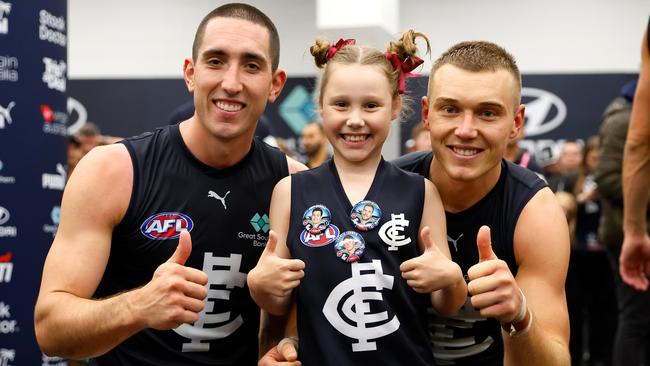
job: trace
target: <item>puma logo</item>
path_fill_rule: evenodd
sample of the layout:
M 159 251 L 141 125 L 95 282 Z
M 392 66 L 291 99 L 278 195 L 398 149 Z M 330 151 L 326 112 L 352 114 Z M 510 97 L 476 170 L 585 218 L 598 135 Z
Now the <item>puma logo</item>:
M 457 244 L 460 239 L 464 234 L 461 233 L 455 240 L 449 236 L 447 236 L 447 240 L 452 243 L 456 252 L 458 252 Z
M 222 205 L 223 205 L 224 209 L 227 209 L 226 203 L 225 201 L 226 197 L 230 192 L 231 191 L 227 191 L 223 197 L 219 196 L 218 194 L 211 190 L 209 190 L 208 193 L 208 197 L 214 198 L 220 201 L 221 201 Z

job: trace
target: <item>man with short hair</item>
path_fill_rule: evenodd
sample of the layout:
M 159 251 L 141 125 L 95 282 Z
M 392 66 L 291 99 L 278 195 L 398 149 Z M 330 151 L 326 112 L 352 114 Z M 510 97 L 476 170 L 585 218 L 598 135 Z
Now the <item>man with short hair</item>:
M 246 274 L 255 266 L 266 242 L 270 197 L 275 183 L 290 173 L 305 167 L 253 136 L 257 122 L 267 103 L 275 101 L 286 81 L 285 71 L 278 69 L 279 42 L 276 28 L 267 16 L 254 7 L 243 4 L 226 4 L 210 12 L 201 22 L 195 35 L 192 56 L 184 61 L 184 78 L 188 89 L 193 95 L 196 110 L 193 116 L 177 125 L 163 127 L 117 144 L 95 148 L 79 163 L 64 192 L 59 230 L 46 260 L 35 315 L 36 336 L 43 353 L 71 358 L 95 357 L 94 365 L 253 365 L 257 363 L 260 312 L 246 288 Z
M 324 163 L 329 157 L 328 146 L 328 142 L 324 134 L 322 124 L 315 122 L 311 122 L 304 127 L 302 133 L 302 143 L 307 157 L 306 166 L 311 169 L 317 167 Z
M 402 168 L 424 175 L 435 183 L 446 211 L 447 233 L 453 260 L 460 265 L 468 281 L 469 295 L 463 308 L 449 319 L 432 317 L 434 354 L 439 364 L 474 365 L 569 365 L 569 326 L 564 288 L 569 256 L 569 236 L 566 220 L 552 192 L 539 177 L 532 172 L 503 159 L 508 139 L 514 138 L 523 124 L 525 107 L 520 104 L 521 77 L 513 57 L 502 48 L 491 42 L 461 42 L 448 50 L 435 62 L 429 78 L 428 95 L 422 98 L 422 117 L 431 134 L 432 151 L 410 154 L 395 161 Z

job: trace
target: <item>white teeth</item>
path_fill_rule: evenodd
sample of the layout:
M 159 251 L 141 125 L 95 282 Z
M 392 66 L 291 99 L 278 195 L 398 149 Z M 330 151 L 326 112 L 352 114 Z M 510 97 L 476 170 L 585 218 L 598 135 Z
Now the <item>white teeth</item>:
M 238 111 L 242 109 L 242 105 L 240 104 L 235 104 L 223 102 L 217 102 L 216 104 L 218 108 L 229 112 L 233 112 Z
M 472 156 L 478 153 L 478 150 L 476 149 L 468 149 L 456 148 L 456 147 L 452 149 L 455 153 L 464 156 Z
M 345 135 L 343 136 L 346 141 L 353 142 L 358 142 L 366 140 L 367 135 Z

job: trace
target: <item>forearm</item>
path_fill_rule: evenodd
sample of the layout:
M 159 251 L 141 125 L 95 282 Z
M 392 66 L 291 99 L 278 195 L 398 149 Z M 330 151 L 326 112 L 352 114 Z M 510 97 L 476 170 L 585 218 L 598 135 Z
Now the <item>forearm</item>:
M 467 288 L 466 283 L 461 273 L 456 280 L 453 285 L 444 288 L 436 291 L 431 294 L 432 304 L 434 309 L 443 316 L 450 316 L 456 313 L 464 303 L 467 296 Z
M 80 298 L 71 294 L 62 292 L 53 292 L 37 304 L 35 315 L 35 332 L 41 350 L 48 355 L 77 359 L 93 357 L 106 353 L 132 335 L 143 329 L 144 325 L 134 315 L 129 303 L 130 292 L 124 293 L 107 299 L 95 300 Z
M 251 296 L 255 302 L 260 308 L 272 315 L 277 316 L 282 316 L 287 314 L 291 301 L 291 293 L 286 296 L 276 296 L 267 292 L 255 288 L 253 286 L 249 287 Z
M 261 319 L 259 341 L 260 355 L 265 354 L 270 349 L 277 346 L 282 339 L 286 337 L 290 337 L 297 338 L 296 313 L 296 305 L 294 301 L 290 312 L 282 316 L 274 316 L 264 311 L 261 312 Z
M 645 32 L 641 50 L 641 68 L 633 103 L 624 156 L 623 171 L 624 205 L 624 230 L 626 235 L 641 236 L 647 234 L 645 216 L 648 200 L 650 176 L 650 87 L 650 56 L 646 44 L 649 35 Z
M 553 337 L 545 332 L 536 321 L 533 314 L 532 324 L 529 331 L 522 335 L 511 336 L 502 330 L 502 335 L 504 342 L 504 366 L 511 366 L 524 365 L 535 366 L 546 366 L 550 365 L 559 366 L 570 366 L 571 360 L 568 345 L 560 339 Z
M 646 214 L 650 185 L 647 183 L 650 182 L 650 141 L 637 139 L 632 139 L 627 142 L 625 148 L 625 155 L 623 167 L 624 203 L 624 230 L 627 235 L 635 235 L 640 236 L 647 233 Z

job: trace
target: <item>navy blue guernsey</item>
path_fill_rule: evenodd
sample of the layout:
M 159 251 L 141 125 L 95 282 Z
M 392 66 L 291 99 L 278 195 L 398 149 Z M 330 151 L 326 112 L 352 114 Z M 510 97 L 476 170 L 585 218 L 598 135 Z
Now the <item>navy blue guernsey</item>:
M 434 365 L 426 323 L 426 311 L 431 296 L 416 293 L 401 276 L 399 267 L 402 262 L 419 255 L 418 235 L 424 199 L 424 181 L 422 177 L 405 172 L 382 160 L 364 201 L 373 201 L 382 211 L 374 229 L 363 231 L 353 223 L 350 214 L 354 204 L 349 201 L 341 184 L 333 159 L 317 168 L 291 175 L 291 210 L 287 244 L 292 256 L 305 262 L 305 275 L 297 290 L 298 312 L 299 358 L 303 365 Z M 327 241 L 351 231 L 358 233 L 365 240 L 365 252 L 356 263 L 348 263 L 338 257 L 333 244 Z M 331 213 L 331 223 L 324 232 L 311 235 L 311 245 L 304 244 L 303 214 L 314 205 L 325 206 Z
M 130 203 L 124 218 L 113 232 L 110 256 L 104 275 L 95 296 L 104 297 L 141 286 L 149 282 L 155 269 L 173 254 L 181 228 L 189 230 L 192 237 L 192 252 L 185 265 L 203 270 L 209 276 L 208 291 L 205 307 L 196 323 L 183 325 L 173 330 L 163 331 L 146 329 L 134 335 L 106 354 L 94 360 L 97 365 L 257 365 L 258 351 L 259 309 L 250 297 L 246 282 L 246 275 L 257 263 L 268 237 L 268 215 L 272 190 L 278 181 L 289 174 L 285 154 L 257 139 L 253 140 L 250 152 L 236 165 L 223 169 L 215 169 L 204 164 L 194 157 L 183 142 L 178 125 L 171 125 L 123 141 L 132 159 L 134 170 L 134 181 Z
M 481 225 L 488 225 L 491 229 L 492 247 L 496 255 L 507 263 L 512 273 L 516 275 L 518 267 L 514 255 L 514 236 L 515 228 L 521 212 L 529 200 L 547 184 L 533 172 L 503 159 L 501 165 L 501 174 L 496 185 L 489 193 L 473 206 L 463 211 L 455 213 L 446 212 L 448 242 L 452 258 L 461 268 L 466 279 L 468 269 L 478 262 L 478 252 L 475 239 Z M 430 320 L 430 329 L 433 336 L 434 355 L 438 365 L 502 365 L 504 355 L 500 324 L 493 318 L 482 318 L 477 310 L 472 307 L 468 297 L 465 303 L 458 313 L 448 318 L 437 317 L 433 311 Z M 433 155 L 431 151 L 413 153 L 397 159 L 394 163 L 403 169 L 414 172 L 428 178 Z

